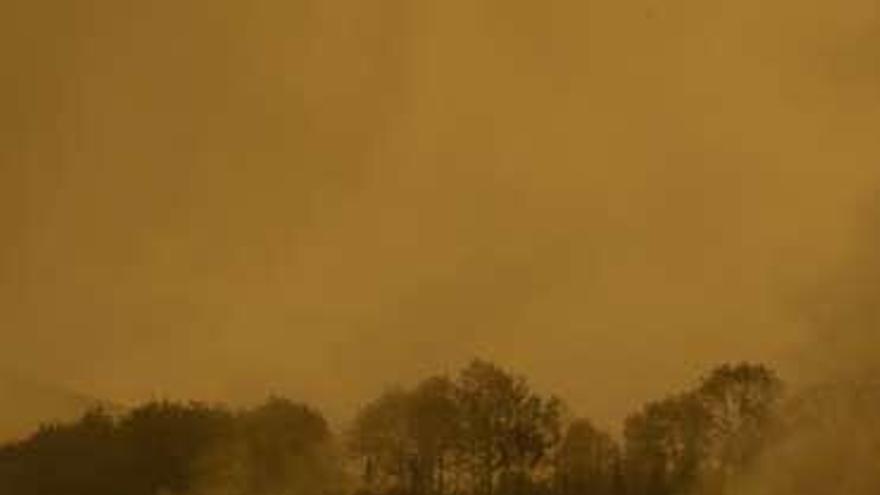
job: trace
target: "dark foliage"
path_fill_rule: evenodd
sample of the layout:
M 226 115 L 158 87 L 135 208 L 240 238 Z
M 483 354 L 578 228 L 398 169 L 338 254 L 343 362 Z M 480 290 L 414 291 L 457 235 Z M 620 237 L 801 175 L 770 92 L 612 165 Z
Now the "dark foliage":
M 225 493 L 270 494 L 281 493 L 281 487 L 291 485 L 288 476 L 298 468 L 299 484 L 310 489 L 300 493 L 318 493 L 331 484 L 329 479 L 319 480 L 315 478 L 329 475 L 331 459 L 327 446 L 330 440 L 330 433 L 323 418 L 309 408 L 280 399 L 272 399 L 261 407 L 235 414 L 223 408 L 194 403 L 185 405 L 167 402 L 149 403 L 117 418 L 99 410 L 90 412 L 74 424 L 45 426 L 28 439 L 0 448 L 0 493 L 22 495 L 119 495 L 195 494 L 221 483 L 225 485 Z
M 730 491 L 731 481 L 754 463 L 784 421 L 780 421 L 781 382 L 767 367 L 744 364 L 717 368 L 692 389 L 646 405 L 626 420 L 622 443 L 584 419 L 566 419 L 561 401 L 535 393 L 524 378 L 509 373 L 491 363 L 476 360 L 454 377 L 430 377 L 408 390 L 391 390 L 363 407 L 347 434 L 350 464 L 336 454 L 332 435 L 324 418 L 309 407 L 276 397 L 253 409 L 238 411 L 196 403 L 153 402 L 116 416 L 96 408 L 74 423 L 45 426 L 27 439 L 0 447 L 0 495 L 331 495 L 356 492 L 367 495 L 722 495 Z M 346 472 L 359 472 L 357 484 L 345 483 Z

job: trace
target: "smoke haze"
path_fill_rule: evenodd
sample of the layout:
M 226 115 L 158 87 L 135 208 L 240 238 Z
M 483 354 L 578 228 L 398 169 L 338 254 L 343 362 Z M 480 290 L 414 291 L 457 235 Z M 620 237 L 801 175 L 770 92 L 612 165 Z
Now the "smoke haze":
M 804 298 L 806 323 L 814 329 L 811 345 L 807 346 L 799 362 L 809 385 L 795 392 L 790 399 L 784 431 L 757 463 L 740 481 L 737 493 L 748 495 L 807 495 L 837 492 L 857 495 L 877 493 L 880 488 L 877 461 L 880 456 L 880 426 L 877 413 L 880 408 L 880 335 L 878 331 L 880 320 L 877 297 L 880 292 L 880 257 L 878 253 L 878 205 L 876 198 L 865 207 L 860 238 L 829 274 Z
M 0 103 L 0 362 L 26 375 L 92 396 L 122 403 L 156 396 L 251 402 L 274 391 L 310 401 L 339 418 L 392 381 L 407 383 L 481 355 L 520 370 L 540 387 L 565 397 L 578 412 L 612 424 L 637 404 L 681 385 L 713 363 L 745 359 L 771 362 L 792 382 L 825 374 L 832 359 L 812 357 L 815 373 L 799 365 L 817 349 L 814 319 L 840 321 L 840 316 L 803 315 L 792 301 L 824 282 L 850 252 L 870 252 L 876 238 L 864 235 L 864 205 L 880 179 L 880 20 L 875 0 L 771 2 L 556 0 L 538 6 L 497 1 L 383 2 L 155 2 L 132 4 L 107 0 L 43 2 L 13 1 L 2 7 Z M 876 310 L 854 312 L 853 339 L 835 340 L 835 356 L 849 356 L 876 343 Z M 866 301 L 877 294 L 857 281 L 847 287 Z

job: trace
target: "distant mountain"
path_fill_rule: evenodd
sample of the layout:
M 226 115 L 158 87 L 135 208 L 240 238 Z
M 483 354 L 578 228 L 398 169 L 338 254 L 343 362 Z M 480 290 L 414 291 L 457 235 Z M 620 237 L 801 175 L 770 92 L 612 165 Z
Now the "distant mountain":
M 63 387 L 41 382 L 19 374 L 0 369 L 0 443 L 27 435 L 42 423 L 64 421 L 75 419 L 91 407 L 101 405 L 101 401 L 66 389 Z

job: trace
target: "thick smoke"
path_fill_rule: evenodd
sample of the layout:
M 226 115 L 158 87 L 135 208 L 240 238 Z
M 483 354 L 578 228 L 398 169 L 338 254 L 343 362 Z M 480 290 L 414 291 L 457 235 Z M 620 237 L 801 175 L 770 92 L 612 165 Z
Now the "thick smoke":
M 850 495 L 868 495 L 880 493 L 880 241 L 880 210 L 875 203 L 869 209 L 871 214 L 856 246 L 834 274 L 813 290 L 806 311 L 815 331 L 815 338 L 802 363 L 811 378 L 801 389 L 794 392 L 784 413 L 786 421 L 777 443 L 766 452 L 758 466 L 741 481 L 740 493 L 747 495 L 819 495 L 831 493 L 844 493 Z

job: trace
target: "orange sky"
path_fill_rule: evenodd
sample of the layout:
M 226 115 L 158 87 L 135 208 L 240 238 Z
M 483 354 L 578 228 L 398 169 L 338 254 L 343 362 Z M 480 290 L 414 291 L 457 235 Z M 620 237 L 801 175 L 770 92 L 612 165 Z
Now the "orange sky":
M 726 360 L 767 360 L 797 380 L 798 367 L 790 365 L 810 333 L 793 302 L 825 276 L 858 240 L 862 207 L 880 180 L 880 21 L 876 1 L 555 1 L 532 5 L 498 0 L 217 2 L 165 1 L 131 3 L 108 0 L 37 2 L 13 0 L 0 20 L 0 236 L 0 364 L 89 395 L 125 402 L 158 396 L 251 401 L 273 391 L 310 401 L 339 417 L 387 385 L 455 368 L 474 355 L 489 358 L 528 374 L 540 389 L 560 393 L 576 411 L 609 423 L 645 400 L 685 385 L 708 366 Z

